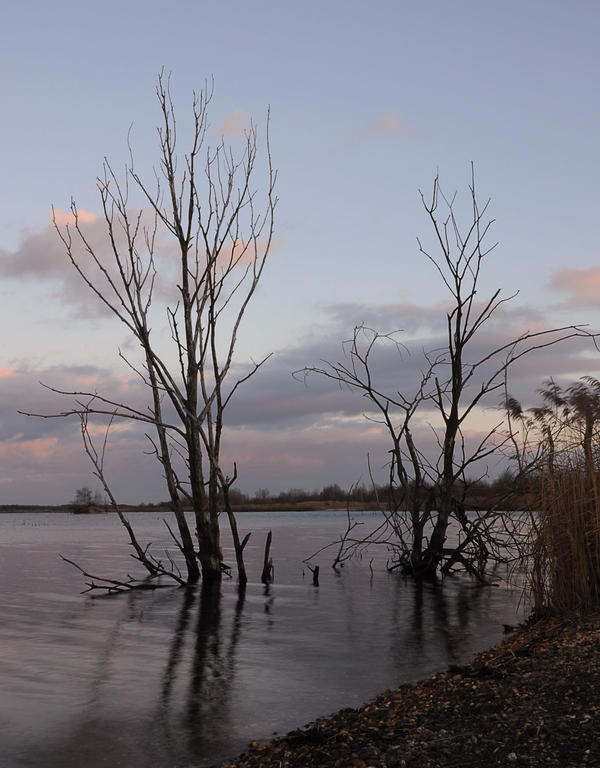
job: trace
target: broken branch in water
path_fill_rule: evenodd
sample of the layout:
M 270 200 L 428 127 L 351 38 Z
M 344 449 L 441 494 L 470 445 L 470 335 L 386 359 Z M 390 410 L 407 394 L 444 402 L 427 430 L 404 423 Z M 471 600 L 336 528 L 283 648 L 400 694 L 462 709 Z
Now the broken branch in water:
M 87 578 L 92 581 L 87 582 L 88 588 L 81 593 L 83 594 L 96 590 L 106 590 L 107 594 L 112 594 L 132 590 L 151 590 L 166 587 L 172 585 L 158 583 L 153 580 L 157 576 L 149 576 L 141 579 L 128 575 L 126 580 L 111 579 L 104 577 L 94 575 L 88 572 L 75 562 L 60 554 L 61 559 L 76 568 Z

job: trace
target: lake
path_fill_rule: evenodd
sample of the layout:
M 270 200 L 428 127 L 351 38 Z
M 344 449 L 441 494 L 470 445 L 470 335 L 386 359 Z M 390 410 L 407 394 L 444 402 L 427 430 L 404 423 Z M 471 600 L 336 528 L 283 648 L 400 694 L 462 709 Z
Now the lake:
M 382 690 L 426 677 L 501 641 L 504 624 L 514 624 L 524 618 L 518 607 L 519 594 L 500 587 L 479 587 L 466 578 L 447 579 L 443 586 L 419 585 L 385 571 L 386 551 L 369 552 L 368 561 L 350 563 L 338 574 L 331 569 L 332 554 L 319 554 L 320 584 L 317 588 L 302 560 L 345 530 L 346 512 L 244 513 L 238 515 L 239 532 L 254 531 L 245 552 L 249 582 L 243 595 L 231 579 L 214 588 L 172 588 L 110 596 L 81 595 L 85 578 L 57 554 L 73 559 L 94 574 L 120 577 L 137 571 L 118 519 L 112 515 L 89 516 L 58 513 L 0 515 L 0 576 L 2 581 L 0 640 L 0 762 L 3 768 L 99 768 L 186 768 L 213 765 L 242 751 L 252 739 L 265 740 L 350 705 L 356 707 Z M 171 545 L 161 514 L 139 513 L 130 516 L 141 541 L 153 541 L 157 551 Z M 272 530 L 275 582 L 267 588 L 259 582 L 266 531 Z M 367 526 L 374 523 L 374 512 L 352 514 Z M 224 533 L 225 559 L 234 565 L 234 554 Z

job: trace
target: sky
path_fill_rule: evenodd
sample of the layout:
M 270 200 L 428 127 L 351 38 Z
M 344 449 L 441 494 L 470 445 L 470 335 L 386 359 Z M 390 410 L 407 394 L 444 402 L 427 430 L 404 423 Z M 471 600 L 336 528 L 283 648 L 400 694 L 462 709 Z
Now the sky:
M 156 83 L 161 68 L 171 74 L 171 88 L 184 140 L 193 92 L 215 79 L 207 141 L 236 140 L 252 118 L 262 137 L 269 108 L 271 151 L 278 172 L 275 246 L 240 335 L 237 365 L 274 353 L 232 406 L 225 431 L 225 460 L 237 462 L 240 490 L 248 493 L 368 482 L 367 454 L 376 475 L 384 474 L 388 445 L 380 426 L 365 418 L 365 400 L 315 376 L 299 383 L 291 372 L 343 357 L 341 344 L 361 322 L 384 332 L 401 329 L 410 354 L 382 362 L 381 376 L 391 391 L 415 389 L 424 350 L 439 345 L 447 306 L 444 285 L 418 247 L 417 238 L 435 247 L 418 190 L 428 193 L 437 173 L 447 194 L 458 193 L 457 210 L 468 219 L 468 185 L 473 162 L 479 199 L 489 202 L 496 248 L 486 261 L 479 287 L 482 297 L 502 287 L 503 295 L 517 294 L 481 338 L 482 347 L 512 334 L 577 323 L 600 329 L 600 258 L 597 235 L 600 107 L 598 37 L 600 6 L 593 0 L 406 2 L 402 1 L 208 2 L 137 0 L 104 3 L 25 0 L 5 8 L 0 36 L 3 111 L 0 201 L 0 283 L 3 338 L 0 366 L 0 504 L 56 504 L 68 502 L 81 485 L 96 487 L 75 420 L 26 417 L 17 412 L 54 413 L 66 407 L 39 383 L 69 390 L 91 382 L 104 392 L 137 397 L 117 354 L 128 342 L 124 328 L 101 312 L 74 273 L 51 225 L 51 210 L 67 211 L 73 198 L 92 221 L 102 212 L 96 184 L 105 156 L 118 171 L 128 162 L 128 136 L 138 166 L 150 181 L 158 161 Z M 112 432 L 107 457 L 107 477 L 122 502 L 158 501 L 167 497 L 160 472 L 138 430 L 121 428 Z M 567 343 L 530 357 L 512 371 L 510 386 L 529 405 L 536 401 L 536 389 L 551 375 L 566 384 L 583 375 L 600 375 L 600 354 L 589 344 Z M 498 417 L 495 401 L 469 426 L 475 436 Z M 432 415 L 424 413 L 417 430 L 427 445 Z

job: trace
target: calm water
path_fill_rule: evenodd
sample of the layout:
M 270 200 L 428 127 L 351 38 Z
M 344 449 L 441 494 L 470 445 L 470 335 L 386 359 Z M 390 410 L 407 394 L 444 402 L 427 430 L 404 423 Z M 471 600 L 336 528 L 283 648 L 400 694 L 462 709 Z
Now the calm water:
M 266 739 L 347 706 L 356 706 L 382 690 L 429 675 L 502 640 L 502 623 L 513 624 L 522 617 L 517 613 L 518 596 L 501 588 L 478 588 L 467 580 L 447 580 L 443 587 L 419 586 L 385 571 L 385 552 L 375 553 L 372 576 L 366 563 L 349 564 L 339 576 L 328 567 L 332 557 L 324 554 L 316 558 L 321 567 L 320 587 L 315 588 L 301 561 L 345 528 L 345 513 L 249 513 L 238 516 L 241 532 L 253 530 L 246 557 L 250 581 L 244 595 L 239 595 L 234 582 L 226 581 L 216 589 L 170 589 L 98 598 L 80 595 L 84 577 L 58 558 L 58 552 L 83 564 L 91 573 L 121 576 L 137 570 L 117 520 L 112 516 L 75 516 L 64 514 L 0 515 L 0 618 L 0 764 L 2 768 L 33 767 L 187 768 L 210 765 L 239 753 L 252 739 Z M 168 542 L 161 516 L 149 514 L 131 515 L 141 539 L 165 547 Z M 272 528 L 276 582 L 267 589 L 259 581 L 265 535 Z M 233 563 L 233 553 L 225 547 L 226 559 Z M 367 525 L 372 513 L 363 513 Z

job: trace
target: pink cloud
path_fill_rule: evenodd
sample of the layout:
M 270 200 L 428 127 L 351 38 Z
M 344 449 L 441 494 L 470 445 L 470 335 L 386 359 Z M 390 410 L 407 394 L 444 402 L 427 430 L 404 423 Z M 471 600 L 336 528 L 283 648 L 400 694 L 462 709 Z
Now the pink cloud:
M 110 426 L 109 435 L 109 439 L 127 432 L 129 433 L 132 429 L 132 423 L 128 421 L 115 421 Z M 107 432 L 107 424 L 94 424 L 88 421 L 87 430 L 88 434 L 91 438 L 95 438 L 99 437 L 103 440 Z
M 56 208 L 53 213 L 53 219 L 57 225 L 62 226 L 66 225 L 71 226 L 75 226 L 75 217 L 73 213 L 60 208 Z M 95 222 L 98 218 L 97 214 L 83 210 L 77 210 L 77 216 L 79 223 L 88 224 Z
M 43 437 L 34 439 L 19 441 L 18 443 L 10 442 L 0 443 L 0 457 L 13 456 L 17 453 L 23 456 L 26 456 L 34 460 L 44 460 L 54 456 L 58 442 L 58 438 L 54 437 Z
M 561 269 L 554 273 L 550 282 L 550 288 L 566 295 L 566 302 L 567 306 L 579 307 L 583 306 L 592 307 L 600 307 L 600 267 L 577 269 Z
M 0 250 L 0 276 L 11 279 L 34 280 L 39 285 L 46 283 L 52 296 L 57 297 L 78 317 L 93 318 L 106 316 L 111 313 L 93 294 L 74 268 L 56 231 L 53 223 L 49 221 L 40 232 L 26 234 L 15 251 Z M 171 239 L 163 226 L 156 232 L 155 257 L 158 273 L 154 284 L 155 298 L 175 303 L 179 299 L 177 285 L 178 253 L 177 243 Z M 88 244 L 113 279 L 118 275 L 105 218 L 89 211 L 79 210 L 78 220 Z M 251 241 L 245 245 L 241 239 L 225 244 L 219 258 L 220 266 L 234 265 L 244 268 L 253 261 L 256 246 L 260 257 L 266 245 L 266 237 L 259 237 L 256 244 Z M 93 260 L 78 236 L 71 232 L 74 258 L 92 282 L 108 295 L 112 296 L 106 275 Z M 64 233 L 65 227 L 74 227 L 75 219 L 72 213 L 63 209 L 55 209 L 55 222 Z M 126 254 L 128 245 L 122 228 L 117 226 L 114 233 L 116 246 L 121 254 Z M 140 233 L 145 225 L 152 232 L 153 215 L 150 209 L 143 209 Z M 281 247 L 281 238 L 272 238 L 271 253 Z M 135 220 L 140 210 L 129 211 L 131 220 Z M 81 382 L 89 386 L 93 382 Z
M 95 374 L 83 374 L 75 376 L 74 383 L 74 387 L 80 387 L 89 389 L 93 389 L 98 386 L 99 382 L 99 377 Z
M 53 222 L 49 221 L 39 232 L 26 233 L 16 249 L 12 251 L 0 249 L 0 276 L 12 279 L 33 280 L 39 285 L 45 282 L 54 297 L 59 297 L 64 305 L 68 306 L 79 317 L 94 318 L 109 315 L 109 310 L 93 296 L 88 287 L 74 268 L 67 254 L 64 244 L 58 236 Z M 113 277 L 117 271 L 104 217 L 85 210 L 78 210 L 78 222 L 91 249 Z M 72 237 L 73 256 L 93 283 L 110 294 L 106 278 L 95 263 L 78 236 L 71 231 Z M 55 209 L 55 222 L 63 232 L 68 227 L 73 228 L 75 219 L 72 213 L 63 209 Z M 162 262 L 170 258 L 169 242 L 165 245 L 165 232 L 159 228 L 156 246 Z M 125 234 L 120 226 L 115 227 L 115 244 L 122 254 L 126 254 L 128 245 Z M 150 210 L 144 210 L 139 232 L 146 226 L 152 231 L 153 216 Z M 131 210 L 129 214 L 132 220 L 136 220 L 139 210 Z
M 230 264 L 237 266 L 251 264 L 253 261 L 257 251 L 259 259 L 263 255 L 269 241 L 264 237 L 259 237 L 256 242 L 239 238 L 229 243 L 224 245 L 219 255 L 217 263 L 223 268 L 227 268 Z M 275 252 L 282 247 L 282 242 L 281 238 L 273 237 L 270 244 L 269 255 Z
M 17 371 L 13 369 L 0 367 L 0 379 L 8 378 L 13 377 L 17 375 Z
M 139 382 L 139 378 L 134 376 L 128 375 L 123 376 L 117 376 L 116 381 L 121 385 L 126 388 L 131 386 L 135 384 L 136 386 Z
M 404 135 L 408 132 L 408 125 L 399 121 L 396 115 L 393 114 L 380 117 L 370 122 L 367 128 L 368 135 L 373 138 L 386 137 L 391 138 Z
M 249 126 L 249 118 L 246 112 L 240 108 L 236 108 L 231 112 L 225 115 L 222 120 L 218 132 L 221 137 L 228 138 L 242 136 L 244 132 Z

